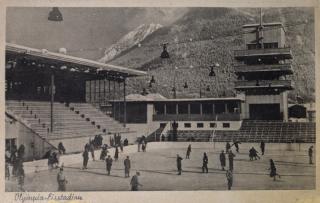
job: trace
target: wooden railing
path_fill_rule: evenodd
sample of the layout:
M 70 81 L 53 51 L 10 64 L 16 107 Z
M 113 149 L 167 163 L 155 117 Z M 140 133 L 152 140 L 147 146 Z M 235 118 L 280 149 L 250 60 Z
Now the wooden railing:
M 293 85 L 293 81 L 289 80 L 259 80 L 258 83 L 260 85 L 257 85 L 257 81 L 237 81 L 235 82 L 235 86 L 236 88 L 247 87 L 257 87 L 255 88 L 264 87 L 270 87 L 268 86 L 275 87 L 283 87 L 292 88 L 294 84 Z
M 292 53 L 290 48 L 272 48 L 270 49 L 259 49 L 241 50 L 235 50 L 234 53 L 235 58 L 239 58 L 249 56 L 267 55 L 286 55 L 290 57 L 288 58 L 292 58 Z
M 292 73 L 292 69 L 291 64 L 277 64 L 263 65 L 265 64 L 257 65 L 253 65 L 239 64 L 234 66 L 235 72 L 241 73 L 242 72 L 262 71 L 283 71 L 287 72 Z

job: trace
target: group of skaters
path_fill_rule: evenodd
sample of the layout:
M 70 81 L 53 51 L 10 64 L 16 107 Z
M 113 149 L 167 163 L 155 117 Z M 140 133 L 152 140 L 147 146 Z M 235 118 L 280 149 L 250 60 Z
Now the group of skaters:
M 112 166 L 114 161 L 118 161 L 120 151 L 123 152 L 123 146 L 128 146 L 128 141 L 126 138 L 123 142 L 120 134 L 114 134 L 114 136 L 110 138 L 110 147 L 106 144 L 102 144 L 101 146 L 98 146 L 98 148 L 101 148 L 101 151 L 99 160 L 104 161 L 105 161 L 106 167 L 106 173 L 109 177 L 111 174 Z M 87 165 L 89 160 L 89 153 L 91 153 L 92 160 L 95 161 L 95 159 L 94 150 L 97 148 L 90 139 L 88 143 L 84 146 L 84 151 L 82 155 L 83 157 L 83 164 L 82 168 L 83 170 L 87 169 Z M 139 186 L 142 186 L 138 180 L 138 176 L 140 176 L 140 172 L 138 170 L 134 176 L 132 176 L 130 183 L 132 192 L 133 191 L 137 191 Z M 123 162 L 124 168 L 124 177 L 126 178 L 130 178 L 131 161 L 128 155 L 125 159 Z M 143 138 L 139 139 L 138 146 L 142 145 L 142 149 L 145 153 L 146 147 L 145 137 L 141 137 Z M 115 150 L 113 158 L 109 154 L 108 156 L 109 151 L 108 150 L 111 146 L 115 148 Z M 65 189 L 65 187 L 58 187 L 61 188 Z M 138 152 L 139 150 L 140 152 L 140 146 L 139 148 Z
M 20 191 L 24 191 L 24 182 L 25 174 L 23 166 L 24 159 L 25 153 L 25 147 L 22 143 L 19 147 L 19 148 L 14 144 L 13 144 L 10 149 L 6 149 L 5 154 L 5 179 L 10 181 L 10 177 L 16 178 L 18 185 L 18 190 Z M 10 165 L 12 169 L 10 174 Z

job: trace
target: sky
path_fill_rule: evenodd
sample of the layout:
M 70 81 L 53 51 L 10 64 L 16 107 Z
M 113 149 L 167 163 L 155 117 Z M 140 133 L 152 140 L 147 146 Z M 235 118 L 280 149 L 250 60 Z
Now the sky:
M 12 7 L 7 9 L 6 30 L 6 42 L 8 42 L 40 49 L 47 49 L 50 51 L 57 51 L 62 47 L 67 49 L 68 54 L 72 55 L 96 60 L 102 56 L 105 49 L 114 43 L 130 31 L 142 24 L 158 23 L 165 26 L 170 24 L 182 16 L 188 10 L 185 8 L 59 8 L 63 16 L 64 20 L 61 22 L 48 21 L 48 15 L 52 8 L 46 7 Z

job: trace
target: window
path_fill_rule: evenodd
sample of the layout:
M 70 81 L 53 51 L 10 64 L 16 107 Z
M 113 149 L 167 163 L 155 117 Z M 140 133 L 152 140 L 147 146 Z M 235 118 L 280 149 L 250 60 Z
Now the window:
M 261 44 L 247 44 L 247 48 L 248 50 L 255 49 L 260 49 L 261 48 Z
M 184 127 L 187 128 L 191 128 L 191 123 L 184 123 Z
M 204 124 L 202 123 L 197 123 L 197 128 L 203 128 L 204 126 Z
M 223 128 L 230 128 L 230 123 L 223 123 Z
M 216 126 L 216 123 L 210 123 L 210 128 L 216 128 L 217 124 Z
M 278 48 L 278 43 L 264 43 L 264 47 L 265 49 Z

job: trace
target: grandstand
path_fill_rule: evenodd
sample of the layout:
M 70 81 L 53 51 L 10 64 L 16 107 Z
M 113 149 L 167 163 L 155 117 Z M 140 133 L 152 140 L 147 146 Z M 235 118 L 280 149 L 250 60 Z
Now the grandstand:
M 6 148 L 10 150 L 13 145 L 24 145 L 26 149 L 26 160 L 37 159 L 42 158 L 45 153 L 49 150 L 57 147 L 60 141 L 63 143 L 68 153 L 72 153 L 82 151 L 84 145 L 93 137 L 98 134 L 102 135 L 105 139 L 113 133 L 122 133 L 124 137 L 128 136 L 129 140 L 134 140 L 133 136 L 136 132 L 131 131 L 127 128 L 125 123 L 121 124 L 110 116 L 102 112 L 99 108 L 102 105 L 108 105 L 111 98 L 116 99 L 124 98 L 126 88 L 126 78 L 144 75 L 144 72 L 106 64 L 99 63 L 94 61 L 70 56 L 62 53 L 55 53 L 44 50 L 40 50 L 14 44 L 7 43 L 6 49 Z

